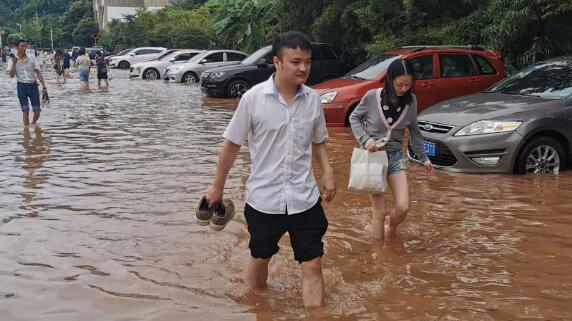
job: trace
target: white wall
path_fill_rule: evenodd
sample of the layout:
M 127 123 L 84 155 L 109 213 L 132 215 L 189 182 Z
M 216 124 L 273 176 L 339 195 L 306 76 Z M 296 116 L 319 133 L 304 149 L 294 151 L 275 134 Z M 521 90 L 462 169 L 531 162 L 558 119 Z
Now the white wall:
M 120 19 L 118 20 L 124 21 L 124 15 L 135 15 L 140 8 L 132 7 L 107 7 L 107 22 L 111 22 L 113 18 L 114 19 Z

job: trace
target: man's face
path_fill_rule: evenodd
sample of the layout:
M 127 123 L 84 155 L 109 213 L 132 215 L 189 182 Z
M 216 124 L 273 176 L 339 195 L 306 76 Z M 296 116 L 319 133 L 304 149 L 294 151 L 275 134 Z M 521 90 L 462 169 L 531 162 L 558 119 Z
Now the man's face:
M 282 55 L 281 59 L 275 56 L 273 60 L 277 73 L 281 79 L 294 85 L 300 85 L 306 82 L 310 73 L 311 63 L 311 52 L 302 50 L 298 48 L 296 49 L 286 48 L 282 50 Z
M 18 53 L 18 54 L 22 55 L 26 53 L 27 46 L 25 42 L 20 42 L 18 45 L 17 49 Z

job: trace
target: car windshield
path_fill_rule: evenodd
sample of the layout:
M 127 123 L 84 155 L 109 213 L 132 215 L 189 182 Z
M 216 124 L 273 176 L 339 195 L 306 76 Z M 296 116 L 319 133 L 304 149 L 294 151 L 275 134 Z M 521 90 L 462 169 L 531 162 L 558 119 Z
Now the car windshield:
M 344 78 L 356 79 L 371 80 L 375 79 L 381 73 L 386 70 L 391 63 L 392 62 L 400 57 L 399 55 L 383 54 L 370 59 L 363 63 L 346 74 Z
M 164 53 L 160 54 L 161 55 L 157 57 L 157 60 L 163 60 L 161 61 L 167 60 L 171 58 L 172 58 L 178 54 L 179 54 L 179 50 L 171 50 L 173 51 L 168 51 Z
M 530 66 L 507 79 L 490 88 L 487 92 L 494 92 L 508 94 L 530 96 L 536 96 L 551 99 L 558 99 L 572 95 L 572 61 L 559 60 L 561 61 L 551 61 L 541 62 Z
M 210 51 L 207 51 L 199 53 L 188 60 L 187 63 L 196 63 L 203 59 L 206 56 L 212 53 L 214 53 Z
M 117 56 L 121 56 L 126 54 L 132 50 L 133 49 L 126 49 L 122 51 L 120 51 L 120 52 L 115 55 Z
M 270 52 L 271 48 L 272 47 L 268 46 L 260 49 L 250 55 L 246 58 L 241 61 L 241 64 L 246 65 L 251 65 L 255 63 L 261 58 L 263 57 Z M 266 63 L 270 63 L 272 62 L 268 62 Z

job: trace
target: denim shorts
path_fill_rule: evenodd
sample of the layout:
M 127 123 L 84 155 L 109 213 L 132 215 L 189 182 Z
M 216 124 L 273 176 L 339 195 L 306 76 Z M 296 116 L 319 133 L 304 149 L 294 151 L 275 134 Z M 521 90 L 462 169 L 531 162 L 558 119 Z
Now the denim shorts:
M 82 81 L 87 82 L 89 79 L 89 70 L 81 69 L 79 71 L 79 75 L 80 81 Z
M 388 176 L 397 173 L 401 171 L 405 171 L 406 169 L 406 160 L 402 151 L 393 152 L 387 151 L 388 157 Z
M 21 106 L 22 112 L 29 112 L 29 102 L 31 102 L 32 108 L 34 112 L 41 112 L 40 105 L 40 100 L 38 87 L 38 83 L 25 83 L 17 82 L 17 93 L 19 101 Z

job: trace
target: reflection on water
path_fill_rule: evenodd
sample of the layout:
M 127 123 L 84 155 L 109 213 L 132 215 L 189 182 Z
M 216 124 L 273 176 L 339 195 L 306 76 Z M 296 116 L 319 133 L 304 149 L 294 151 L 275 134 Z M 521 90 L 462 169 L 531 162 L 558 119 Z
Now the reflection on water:
M 249 255 L 247 233 L 243 215 L 239 215 L 220 234 L 194 224 L 194 207 L 202 191 L 212 180 L 222 133 L 238 101 L 205 98 L 196 87 L 162 82 L 129 81 L 125 72 L 115 72 L 109 93 L 79 94 L 77 78 L 57 87 L 52 74 L 47 75 L 52 105 L 42 113 L 41 128 L 23 129 L 14 85 L 1 70 L 0 75 L 0 195 L 0 310 L 1 320 L 285 320 L 572 320 L 572 271 L 572 203 L 568 202 L 572 187 L 572 174 L 565 172 L 556 177 L 452 174 L 440 171 L 428 178 L 420 167 L 410 164 L 408 170 L 412 196 L 411 211 L 397 239 L 381 245 L 370 238 L 370 204 L 367 196 L 346 191 L 353 140 L 349 129 L 331 128 L 329 148 L 340 191 L 335 201 L 325 207 L 331 225 L 325 239 L 324 273 L 328 298 L 322 309 L 304 310 L 301 302 L 299 266 L 294 262 L 287 235 L 281 241 L 281 250 L 271 262 L 269 290 L 249 292 L 242 278 Z M 250 169 L 247 151 L 243 148 L 228 179 L 225 195 L 235 200 L 240 214 L 244 203 L 244 183 Z

